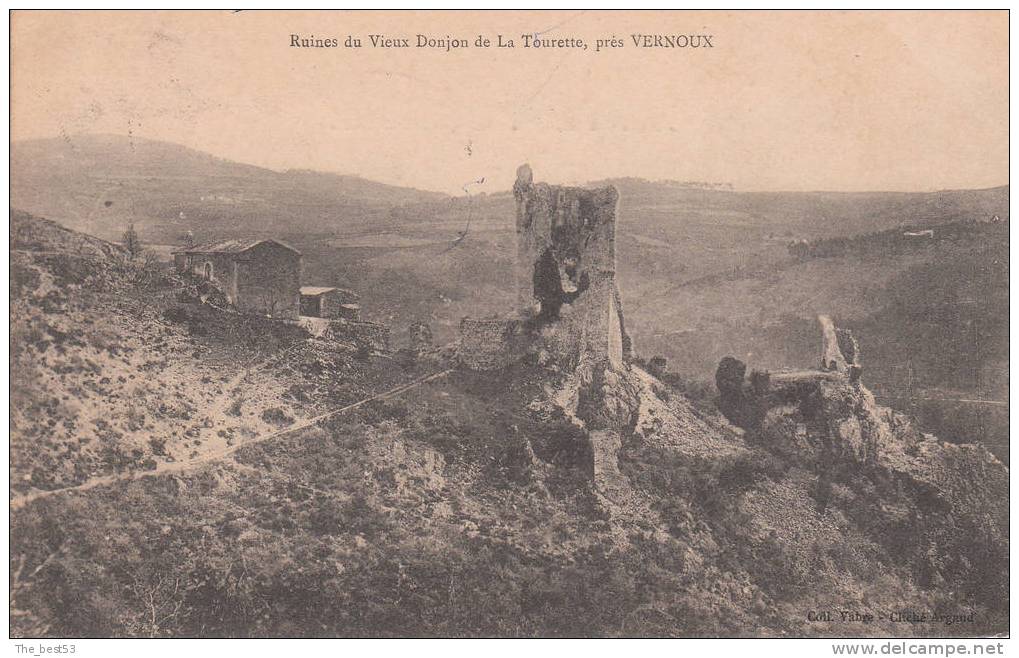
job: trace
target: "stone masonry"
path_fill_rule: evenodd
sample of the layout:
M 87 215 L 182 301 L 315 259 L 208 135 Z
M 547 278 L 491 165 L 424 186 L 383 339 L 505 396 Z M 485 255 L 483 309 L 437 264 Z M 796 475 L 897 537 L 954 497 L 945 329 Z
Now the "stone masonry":
M 539 320 L 546 320 L 553 335 L 549 337 L 557 358 L 575 364 L 590 359 L 617 370 L 624 367 L 624 357 L 629 356 L 629 340 L 625 333 L 618 290 L 615 279 L 615 227 L 618 192 L 612 187 L 590 189 L 534 183 L 531 168 L 525 164 L 519 168 L 513 190 L 516 202 L 517 259 L 515 276 L 519 312 L 524 318 L 538 314 Z M 536 272 L 540 266 L 554 262 L 558 270 L 566 299 L 557 318 L 542 317 Z

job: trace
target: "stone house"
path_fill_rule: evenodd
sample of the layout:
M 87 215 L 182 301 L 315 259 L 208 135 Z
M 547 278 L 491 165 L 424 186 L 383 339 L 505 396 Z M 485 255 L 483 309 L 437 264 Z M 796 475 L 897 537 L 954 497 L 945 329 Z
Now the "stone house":
M 330 319 L 360 320 L 359 296 L 355 292 L 341 288 L 329 287 L 304 286 L 300 287 L 300 316 Z
M 232 239 L 198 245 L 172 252 L 178 271 L 191 273 L 216 285 L 223 293 L 230 304 L 240 311 L 264 314 L 274 318 L 297 319 L 300 306 L 301 253 L 292 247 L 274 239 L 256 239 L 248 240 Z

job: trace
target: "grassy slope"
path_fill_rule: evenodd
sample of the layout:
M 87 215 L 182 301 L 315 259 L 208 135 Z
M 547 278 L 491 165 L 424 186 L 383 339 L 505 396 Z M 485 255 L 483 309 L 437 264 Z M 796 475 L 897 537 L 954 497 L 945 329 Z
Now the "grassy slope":
M 718 433 L 712 440 L 734 442 L 728 454 L 683 455 L 681 447 L 631 440 L 624 447 L 622 466 L 637 492 L 628 506 L 605 505 L 585 481 L 553 457 L 575 438 L 569 424 L 527 413 L 502 378 L 528 376 L 518 372 L 492 378 L 454 378 L 418 389 L 411 398 L 378 404 L 312 429 L 240 451 L 237 458 L 170 478 L 153 478 L 73 496 L 44 500 L 15 513 L 12 552 L 32 569 L 54 554 L 45 568 L 16 588 L 15 607 L 28 613 L 21 624 L 52 624 L 52 634 L 191 636 L 709 636 L 945 634 L 942 625 L 808 623 L 805 611 L 834 608 L 889 611 L 905 607 L 976 614 L 977 623 L 948 629 L 947 633 L 982 633 L 1001 627 L 1001 617 L 979 599 L 953 598 L 946 588 L 919 584 L 926 560 L 869 529 L 854 510 L 879 504 L 868 476 L 857 474 L 841 488 L 841 501 L 822 513 L 812 497 L 817 475 Z M 534 458 L 523 448 L 526 437 L 534 447 Z
M 21 213 L 12 213 L 11 339 L 12 343 L 12 481 L 15 492 L 57 488 L 126 469 L 153 468 L 160 462 L 186 460 L 239 440 L 277 429 L 279 421 L 261 417 L 268 408 L 280 410 L 276 417 L 297 420 L 317 413 L 324 406 L 361 399 L 365 392 L 393 381 L 391 375 L 354 359 L 351 353 L 319 341 L 304 341 L 302 332 L 175 302 L 180 281 L 127 260 L 117 247 Z
M 853 472 L 825 511 L 813 500 L 817 474 L 741 439 L 717 419 L 668 391 L 624 444 L 620 464 L 634 491 L 626 504 L 606 503 L 570 465 L 579 433 L 561 417 L 532 413 L 527 402 L 541 392 L 549 373 L 524 367 L 491 375 L 457 375 L 311 428 L 239 450 L 236 460 L 217 461 L 173 477 L 159 476 L 37 501 L 12 513 L 12 560 L 17 574 L 12 585 L 14 634 L 167 636 L 584 635 L 844 635 L 945 634 L 945 627 L 874 624 L 810 624 L 805 612 L 834 606 L 887 611 L 904 607 L 976 613 L 977 623 L 947 632 L 984 633 L 1002 629 L 1001 602 L 937 584 L 923 546 L 894 543 L 913 536 L 907 523 L 880 507 L 890 485 L 877 474 Z M 88 384 L 122 368 L 115 358 L 97 362 L 98 337 L 80 321 L 91 317 L 129 345 L 134 359 L 160 354 L 162 360 L 143 378 L 151 387 L 167 381 L 171 362 L 195 367 L 187 380 L 213 388 L 235 374 L 239 352 L 274 354 L 287 344 L 261 326 L 238 328 L 227 318 L 201 317 L 164 328 L 150 292 L 138 297 L 129 289 L 92 290 L 63 283 L 61 302 L 81 330 L 53 363 L 40 358 L 30 340 L 18 344 L 30 373 L 16 389 L 14 405 L 46 395 L 76 399 Z M 296 359 L 277 363 L 236 392 L 248 397 L 262 388 L 280 393 L 260 405 L 283 405 L 295 416 L 348 401 L 358 388 L 383 387 L 394 374 L 391 363 L 353 362 L 310 341 Z M 80 457 L 27 439 L 45 435 L 49 412 L 23 414 L 12 436 L 25 464 L 41 455 L 56 472 Z M 121 397 L 108 400 L 108 419 L 130 409 L 150 411 L 155 399 L 174 400 L 173 392 L 137 394 L 131 384 L 110 381 Z M 17 304 L 46 327 L 63 313 L 37 307 L 39 286 L 15 289 Z M 25 271 L 51 274 L 56 264 L 25 253 L 16 281 L 33 280 Z M 187 427 L 187 422 L 153 417 L 139 435 Z M 55 375 L 80 359 L 97 364 L 67 380 Z M 82 432 L 52 435 L 64 449 Z M 163 341 L 188 346 L 168 359 Z M 895 488 L 895 503 L 908 504 L 910 492 Z M 410 378 L 429 366 L 421 363 L 399 376 Z

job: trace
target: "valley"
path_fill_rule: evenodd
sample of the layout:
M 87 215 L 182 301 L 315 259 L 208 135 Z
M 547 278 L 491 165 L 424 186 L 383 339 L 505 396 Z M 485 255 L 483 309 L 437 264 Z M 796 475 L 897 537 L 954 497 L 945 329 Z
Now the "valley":
M 32 143 L 14 148 L 17 160 L 11 213 L 12 397 L 11 492 L 12 634 L 23 636 L 258 637 L 897 636 L 904 631 L 886 614 L 910 606 L 967 623 L 909 627 L 918 635 L 987 635 L 1007 630 L 1008 406 L 974 403 L 1008 400 L 1008 189 L 911 194 L 749 193 L 635 179 L 598 181 L 619 191 L 618 287 L 635 354 L 622 372 L 605 379 L 605 398 L 583 403 L 630 409 L 609 467 L 590 448 L 597 431 L 580 424 L 565 403 L 578 384 L 537 342 L 508 364 L 490 371 L 467 368 L 455 352 L 461 318 L 500 318 L 515 304 L 515 200 L 504 191 L 456 198 L 328 174 L 271 171 L 230 163 L 171 145 L 97 136 L 74 144 Z M 298 326 L 207 304 L 168 259 L 187 231 L 203 241 L 232 236 L 280 238 L 302 252 L 301 284 L 357 290 L 363 317 L 391 327 L 390 350 L 370 350 L 310 336 Z M 859 341 L 865 388 L 818 372 L 818 314 L 828 314 Z M 722 357 L 736 357 L 750 369 L 750 384 L 737 390 L 742 417 L 725 408 L 715 375 Z M 132 258 L 116 241 L 130 223 L 154 257 Z M 432 347 L 410 351 L 412 322 L 430 327 Z M 861 612 L 849 621 L 807 617 L 811 611 L 840 607 Z M 923 242 L 904 235 L 933 230 Z

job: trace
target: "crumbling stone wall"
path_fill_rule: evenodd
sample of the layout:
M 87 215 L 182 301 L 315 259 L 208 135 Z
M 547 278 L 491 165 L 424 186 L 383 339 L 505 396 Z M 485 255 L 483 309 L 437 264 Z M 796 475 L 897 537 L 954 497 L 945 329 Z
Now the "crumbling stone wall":
M 860 382 L 860 349 L 856 340 L 848 330 L 837 328 L 829 317 L 823 315 L 818 317 L 822 333 L 822 351 L 820 369 L 781 371 L 773 373 L 752 372 L 749 383 L 745 382 L 746 365 L 730 356 L 723 358 L 716 373 L 716 383 L 719 393 L 719 408 L 730 421 L 748 430 L 768 435 L 795 437 L 809 435 L 817 439 L 817 446 L 800 445 L 804 451 L 817 450 L 827 459 L 866 463 L 875 460 L 891 433 L 878 411 L 872 395 Z M 779 425 L 793 417 L 805 424 L 803 431 L 774 431 L 777 420 Z
M 537 356 L 537 362 L 560 374 L 559 389 L 553 396 L 556 404 L 587 433 L 594 465 L 592 470 L 596 485 L 604 493 L 624 491 L 623 478 L 618 469 L 617 455 L 622 439 L 639 407 L 639 392 L 629 377 L 630 340 L 626 333 L 619 291 L 615 279 L 615 227 L 618 193 L 614 187 L 590 189 L 534 183 L 530 166 L 520 166 L 513 189 L 516 203 L 517 258 L 515 272 L 517 306 L 514 320 L 477 320 L 466 317 L 461 324 L 457 355 L 461 364 L 474 369 L 495 369 L 519 358 L 529 351 Z
M 478 370 L 489 370 L 505 366 L 520 356 L 518 346 L 524 329 L 522 321 L 517 319 L 484 319 L 462 318 L 459 330 L 459 338 L 456 353 L 459 364 Z
M 821 314 L 818 318 L 822 332 L 821 365 L 821 369 L 827 371 L 834 371 L 844 373 L 848 371 L 848 365 L 844 356 L 839 346 L 835 327 L 830 317 Z
M 623 369 L 631 354 L 631 341 L 625 330 L 620 294 L 615 281 L 615 226 L 618 192 L 612 187 L 590 189 L 534 183 L 530 167 L 525 164 L 518 169 L 514 192 L 516 206 L 517 256 L 515 274 L 517 293 L 516 317 L 534 334 L 540 333 L 551 358 L 563 368 L 572 369 L 583 363 L 590 369 L 604 368 Z M 461 363 L 502 363 L 509 357 L 506 338 L 517 335 L 520 325 L 507 334 L 499 321 L 468 320 L 462 323 L 458 351 L 463 352 Z M 514 341 L 515 348 L 523 344 L 519 341 Z
M 832 371 L 847 375 L 851 382 L 857 382 L 862 374 L 862 366 L 860 362 L 860 351 L 858 343 L 849 329 L 836 328 L 830 317 L 821 314 L 818 319 L 822 329 L 822 345 L 821 370 Z
M 381 352 L 387 352 L 390 348 L 390 327 L 384 324 L 365 321 L 358 321 L 338 319 L 330 319 L 323 338 L 331 338 L 338 341 L 354 343 L 358 346 Z
M 532 170 L 526 164 L 519 167 L 515 184 L 517 248 L 516 279 L 518 310 L 523 317 L 530 317 L 554 334 L 552 342 L 557 352 L 554 356 L 564 361 L 576 363 L 587 360 L 620 370 L 630 355 L 630 341 L 625 331 L 618 288 L 615 281 L 615 227 L 618 193 L 614 187 L 590 189 L 534 183 Z M 552 264 L 559 271 L 562 294 L 560 300 L 555 300 L 556 282 L 540 281 L 541 276 Z

